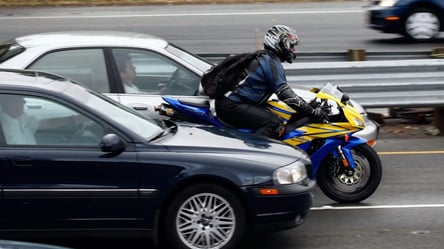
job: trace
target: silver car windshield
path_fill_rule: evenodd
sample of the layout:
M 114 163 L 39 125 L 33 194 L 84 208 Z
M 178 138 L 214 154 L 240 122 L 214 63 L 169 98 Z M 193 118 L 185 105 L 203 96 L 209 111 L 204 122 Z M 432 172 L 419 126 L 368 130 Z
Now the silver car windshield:
M 182 59 L 191 65 L 192 65 L 202 72 L 204 72 L 208 70 L 212 65 L 212 64 L 204 59 L 199 57 L 180 48 L 171 44 L 169 44 L 166 48 L 167 51 Z
M 126 127 L 133 132 L 141 136 L 148 141 L 157 136 L 163 132 L 163 128 L 158 125 L 156 120 L 146 117 L 130 108 L 123 105 L 115 101 L 108 97 L 92 91 L 85 91 L 85 88 L 78 86 L 76 87 L 71 87 L 67 89 L 67 93 L 89 106 L 93 106 L 95 109 L 119 124 Z

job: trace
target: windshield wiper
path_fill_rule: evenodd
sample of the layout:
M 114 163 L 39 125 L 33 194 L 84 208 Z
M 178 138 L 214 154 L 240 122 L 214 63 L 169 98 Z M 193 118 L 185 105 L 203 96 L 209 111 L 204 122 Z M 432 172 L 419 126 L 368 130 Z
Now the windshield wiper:
M 161 120 L 163 121 L 163 125 L 162 126 L 163 130 L 158 134 L 156 136 L 149 140 L 149 142 L 156 140 L 172 132 L 175 132 L 177 129 L 177 124 L 176 124 L 170 120 Z

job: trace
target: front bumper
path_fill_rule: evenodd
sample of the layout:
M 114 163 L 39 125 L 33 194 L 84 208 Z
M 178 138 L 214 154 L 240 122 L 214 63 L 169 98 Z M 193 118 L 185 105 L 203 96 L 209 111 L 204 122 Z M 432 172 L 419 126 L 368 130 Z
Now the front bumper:
M 252 215 L 250 218 L 250 222 L 254 230 L 259 231 L 264 231 L 273 232 L 296 227 L 303 224 L 309 211 L 313 204 L 313 192 L 316 185 L 315 180 L 309 180 L 305 186 L 295 184 L 278 187 L 280 195 L 263 195 L 259 194 L 258 187 L 252 187 L 247 190 L 249 198 L 248 205 L 251 211 Z

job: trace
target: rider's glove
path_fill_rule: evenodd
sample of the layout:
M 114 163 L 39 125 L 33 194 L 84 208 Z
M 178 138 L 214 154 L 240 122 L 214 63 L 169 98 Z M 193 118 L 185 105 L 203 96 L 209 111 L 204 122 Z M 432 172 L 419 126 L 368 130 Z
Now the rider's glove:
M 277 95 L 279 99 L 283 101 L 292 108 L 298 112 L 310 117 L 316 122 L 328 122 L 328 113 L 320 107 L 315 106 L 319 106 L 317 102 L 308 103 L 294 93 L 294 91 L 286 84 L 277 90 Z
M 323 123 L 327 123 L 328 121 L 328 113 L 324 111 L 321 107 L 317 107 L 312 110 L 312 115 L 315 120 L 315 121 Z

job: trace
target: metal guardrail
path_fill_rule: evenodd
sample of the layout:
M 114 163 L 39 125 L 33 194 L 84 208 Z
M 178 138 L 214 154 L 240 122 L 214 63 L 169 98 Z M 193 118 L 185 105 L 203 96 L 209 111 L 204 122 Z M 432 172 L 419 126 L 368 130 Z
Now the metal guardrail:
M 369 61 L 378 60 L 395 60 L 418 59 L 431 59 L 433 51 L 402 51 L 380 52 L 364 52 L 365 60 Z M 345 52 L 297 52 L 297 63 L 304 62 L 332 62 L 349 61 L 350 51 Z M 197 54 L 200 56 L 210 61 L 215 63 L 225 58 L 229 54 L 211 54 Z
M 412 107 L 433 107 L 444 106 L 444 59 L 430 59 L 430 53 L 421 52 L 411 53 L 403 53 L 399 52 L 396 60 L 387 58 L 394 58 L 394 53 L 382 54 L 378 57 L 379 54 L 372 54 L 372 58 L 380 58 L 378 59 L 370 60 L 368 55 L 366 61 L 330 61 L 316 62 L 314 59 L 309 62 L 300 60 L 292 64 L 284 64 L 287 74 L 287 80 L 292 87 L 308 89 L 315 87 L 319 87 L 328 82 L 339 85 L 353 99 L 366 108 Z
M 339 62 L 332 63 L 328 62 L 291 64 L 285 66 L 287 73 L 287 80 L 292 87 L 301 87 L 305 88 L 318 87 L 328 82 L 339 85 L 352 98 L 366 108 L 409 107 L 427 107 L 444 106 L 444 59 L 423 59 L 421 60 L 401 60 L 379 61 Z

